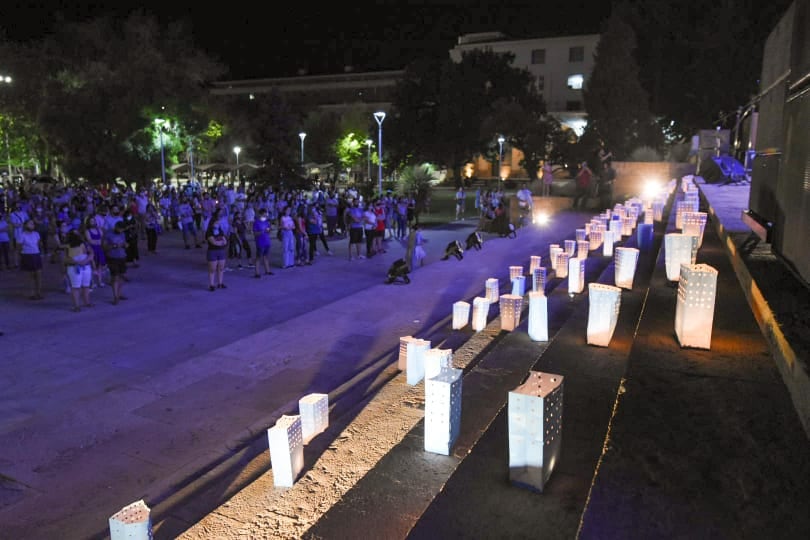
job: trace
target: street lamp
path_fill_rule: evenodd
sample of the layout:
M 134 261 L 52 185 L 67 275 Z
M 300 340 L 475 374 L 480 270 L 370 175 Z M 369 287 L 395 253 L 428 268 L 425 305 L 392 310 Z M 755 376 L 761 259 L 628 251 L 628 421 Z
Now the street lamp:
M 164 140 L 163 133 L 165 120 L 159 118 L 155 118 L 154 122 L 158 128 L 160 140 L 161 158 L 161 173 L 162 181 L 165 186 L 166 183 L 165 160 L 165 153 Z
M 379 160 L 378 167 L 378 191 L 380 196 L 382 196 L 382 125 L 385 118 L 386 117 L 386 113 L 382 111 L 377 111 L 373 115 L 378 125 L 378 156 Z
M 505 138 L 501 134 L 497 140 L 499 144 L 499 152 L 498 171 L 499 187 L 500 189 L 500 184 L 502 179 L 501 176 L 502 163 L 503 153 L 503 143 L 505 142 Z
M 374 142 L 370 139 L 365 139 L 365 143 L 367 147 L 367 177 L 369 182 L 371 181 L 370 162 L 370 156 L 371 146 Z
M 300 159 L 301 161 L 302 166 L 304 162 L 304 140 L 307 134 L 304 132 L 300 132 L 298 135 L 300 139 L 301 143 L 301 157 Z
M 236 176 L 238 180 L 239 172 L 239 155 L 241 151 L 242 150 L 240 146 L 234 146 L 233 151 L 235 153 L 236 157 Z
M 7 124 L 4 130 L 5 134 L 5 140 L 7 152 L 7 161 L 8 179 L 10 180 L 12 176 L 10 153 L 9 135 L 8 133 L 10 125 L 11 124 Z M 12 84 L 12 77 L 5 75 L 0 75 L 0 83 L 8 84 Z

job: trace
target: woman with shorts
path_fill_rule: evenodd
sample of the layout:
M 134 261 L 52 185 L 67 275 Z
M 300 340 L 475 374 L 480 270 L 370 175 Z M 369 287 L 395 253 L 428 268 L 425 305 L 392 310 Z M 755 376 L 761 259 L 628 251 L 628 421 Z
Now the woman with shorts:
M 126 271 L 126 260 L 127 254 L 126 250 L 125 223 L 122 221 L 117 221 L 112 230 L 106 233 L 103 244 L 105 249 L 105 254 L 111 278 L 111 285 L 113 292 L 113 305 L 117 305 L 119 301 L 127 299 L 121 293 Z
M 224 283 L 224 273 L 227 255 L 227 249 L 228 241 L 224 231 L 220 223 L 221 213 L 221 209 L 216 209 L 209 222 L 205 235 L 208 248 L 206 256 L 208 264 L 209 290 L 213 292 L 216 288 L 224 289 L 226 287 Z
M 64 264 L 67 278 L 70 284 L 74 312 L 80 312 L 80 296 L 85 307 L 92 307 L 89 294 L 93 273 L 93 250 L 84 243 L 80 232 L 74 229 L 69 232 L 66 239 L 67 244 L 64 255 Z
M 35 300 L 39 300 L 43 298 L 41 290 L 42 262 L 41 254 L 42 242 L 40 235 L 36 230 L 36 225 L 33 219 L 29 219 L 25 221 L 23 230 L 20 236 L 19 246 L 20 254 L 20 266 L 23 271 L 29 272 L 32 278 L 33 288 L 30 299 Z

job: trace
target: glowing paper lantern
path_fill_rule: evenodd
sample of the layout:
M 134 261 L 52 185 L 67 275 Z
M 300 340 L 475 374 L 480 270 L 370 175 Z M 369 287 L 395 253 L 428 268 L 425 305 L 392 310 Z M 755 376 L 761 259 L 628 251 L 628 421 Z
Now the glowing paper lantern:
M 563 279 L 567 278 L 568 274 L 568 267 L 569 255 L 564 252 L 557 254 L 556 276 Z
M 577 246 L 576 240 L 564 240 L 564 251 L 568 256 L 570 258 L 576 256 L 576 252 Z
M 464 328 L 468 323 L 470 314 L 471 306 L 468 302 L 458 301 L 453 304 L 452 321 L 452 328 L 456 330 Z
M 694 264 L 690 265 L 682 264 L 679 282 L 675 321 L 675 331 L 681 347 L 689 347 L 710 349 L 718 274 L 717 270 L 707 264 Z
M 577 257 L 575 258 L 569 259 L 568 272 L 568 288 L 569 294 L 581 293 L 584 288 L 585 276 L 585 259 Z
M 665 202 L 661 201 L 654 201 L 652 206 L 653 210 L 653 217 L 655 221 L 660 222 L 663 220 L 663 211 L 665 206 Z
M 509 294 L 507 295 L 502 295 L 500 299 L 500 310 L 501 330 L 508 331 L 514 331 L 520 323 L 520 316 L 522 308 L 523 296 Z
M 640 250 L 645 251 L 651 249 L 654 238 L 654 229 L 652 224 L 644 223 L 637 225 L 637 244 Z
M 530 266 L 529 273 L 530 275 L 534 273 L 535 269 L 541 267 L 541 256 L 536 255 L 532 255 L 531 257 L 530 255 Z
M 509 273 L 510 281 L 516 277 L 524 275 L 523 268 L 522 266 L 509 266 Z
M 636 248 L 626 247 L 619 247 L 615 249 L 615 265 L 614 274 L 616 286 L 627 289 L 632 289 L 634 276 L 640 251 Z
M 419 339 L 409 343 L 407 354 L 406 379 L 407 384 L 412 385 L 416 385 L 424 378 L 425 374 L 424 353 L 431 348 L 431 341 Z
M 407 357 L 409 344 L 418 339 L 411 336 L 405 336 L 400 338 L 400 342 L 398 358 L 398 369 L 401 371 L 405 371 L 407 367 Z
M 609 224 L 608 230 L 616 234 L 614 238 L 619 239 L 622 233 L 622 218 L 617 214 L 613 214 Z
M 697 243 L 697 237 L 690 235 L 678 233 L 667 233 L 664 238 L 665 258 L 665 263 L 667 278 L 670 281 L 678 281 L 680 277 L 682 264 L 690 265 L 696 263 Z
M 707 222 L 707 212 L 684 212 L 682 217 L 683 225 L 682 233 L 695 236 L 697 237 L 697 246 L 699 249 L 702 245 L 706 222 Z
M 448 456 L 460 431 L 462 392 L 462 369 L 446 368 L 441 369 L 439 374 L 426 380 L 425 387 L 425 420 L 424 447 L 426 451 Z
M 110 540 L 152 540 L 151 510 L 142 499 L 124 507 L 108 519 L 110 534 Z
M 499 299 L 499 281 L 495 278 L 488 278 L 485 283 L 486 298 L 490 304 L 497 304 Z
M 311 393 L 299 399 L 299 415 L 301 419 L 303 442 L 308 442 L 316 435 L 323 432 L 327 428 L 329 423 L 328 394 L 318 393 Z
M 616 237 L 616 233 L 612 230 L 608 230 L 603 233 L 603 256 L 612 257 L 614 249 L 614 241 Z
M 544 267 L 537 267 L 532 274 L 532 291 L 537 292 L 545 293 L 545 289 L 547 281 L 547 269 Z
M 653 224 L 654 222 L 654 214 L 652 208 L 653 207 L 646 207 L 644 210 L 644 223 L 647 224 Z
M 479 332 L 486 328 L 490 302 L 485 298 L 481 297 L 477 297 L 473 300 L 472 323 L 472 327 L 475 332 Z
M 551 244 L 549 247 L 549 259 L 551 266 L 552 270 L 556 271 L 557 267 L 556 267 L 559 254 L 563 252 L 563 249 L 559 245 L 555 244 Z
M 541 493 L 560 457 L 563 404 L 563 376 L 553 374 L 531 371 L 526 381 L 508 394 L 509 476 L 512 483 Z
M 584 240 L 582 241 L 577 241 L 576 257 L 583 259 L 587 258 L 590 245 L 590 241 Z
M 521 275 L 512 278 L 512 290 L 511 295 L 517 295 L 522 297 L 525 293 L 525 276 Z
M 597 250 L 602 245 L 604 232 L 600 229 L 601 230 L 596 230 L 592 229 L 589 238 L 589 251 Z
M 636 219 L 631 216 L 622 218 L 621 233 L 622 236 L 628 236 L 632 235 L 636 224 Z
M 431 348 L 423 353 L 424 364 L 425 368 L 425 379 L 426 381 L 439 374 L 442 368 L 448 368 L 452 367 L 452 350 L 450 349 Z
M 587 327 L 587 343 L 591 345 L 607 347 L 609 344 L 616 327 L 621 303 L 621 288 L 599 283 L 589 283 L 589 311 Z
M 577 242 L 581 241 L 585 241 L 586 239 L 587 234 L 585 229 L 583 228 L 577 228 L 575 231 L 575 239 Z
M 529 301 L 528 326 L 528 332 L 529 338 L 533 341 L 548 341 L 548 304 L 547 297 L 542 293 L 538 291 L 531 291 L 528 296 Z
M 275 425 L 268 430 L 269 448 L 273 473 L 274 485 L 278 487 L 292 487 L 295 481 L 303 468 L 304 463 L 302 426 L 300 416 L 296 415 L 283 415 L 278 420 Z

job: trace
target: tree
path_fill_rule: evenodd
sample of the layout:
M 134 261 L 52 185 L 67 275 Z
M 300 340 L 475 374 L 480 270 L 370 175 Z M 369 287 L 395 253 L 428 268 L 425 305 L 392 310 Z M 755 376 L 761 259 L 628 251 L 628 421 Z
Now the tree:
M 512 55 L 479 50 L 463 53 L 460 63 L 447 59 L 431 59 L 415 62 L 407 67 L 403 79 L 396 87 L 391 118 L 385 125 L 391 142 L 386 151 L 392 154 L 392 162 L 401 163 L 432 162 L 451 169 L 457 182 L 462 178 L 461 169 L 473 156 L 486 152 L 496 134 L 481 131 L 483 121 L 491 116 L 497 100 L 518 101 L 532 90 L 531 75 L 526 71 L 511 67 Z
M 425 210 L 427 203 L 431 195 L 433 184 L 438 176 L 436 171 L 430 164 L 422 164 L 404 168 L 400 176 L 399 183 L 399 189 L 401 193 L 408 193 L 412 194 L 415 201 L 414 215 L 416 223 L 419 224 L 419 215 Z

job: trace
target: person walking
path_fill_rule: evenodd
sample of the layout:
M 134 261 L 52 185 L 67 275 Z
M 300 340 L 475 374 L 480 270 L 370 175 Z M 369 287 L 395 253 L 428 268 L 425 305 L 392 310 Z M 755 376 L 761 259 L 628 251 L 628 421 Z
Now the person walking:
M 216 288 L 225 289 L 224 278 L 228 241 L 227 236 L 220 223 L 220 209 L 216 209 L 210 219 L 205 235 L 207 246 L 206 258 L 208 265 L 208 269 L 209 291 L 213 292 Z
M 270 235 L 271 227 L 271 223 L 269 219 L 267 208 L 261 208 L 258 213 L 258 219 L 254 220 L 253 227 L 253 231 L 255 243 L 256 257 L 254 263 L 255 272 L 254 277 L 261 278 L 261 269 L 263 268 L 266 275 L 274 275 L 271 270 L 270 255 L 271 239 Z
M 160 217 L 156 208 L 152 203 L 148 203 L 143 218 L 144 227 L 147 243 L 147 253 L 151 255 L 156 254 L 157 239 L 161 231 Z
M 126 249 L 127 245 L 125 233 L 125 224 L 121 221 L 115 223 L 112 230 L 105 233 L 103 243 L 108 267 L 110 272 L 111 280 L 111 286 L 113 294 L 113 305 L 117 305 L 119 301 L 128 298 L 121 294 L 127 268 L 126 261 L 127 254 Z
M 73 229 L 68 233 L 64 261 L 65 272 L 70 284 L 74 312 L 80 312 L 80 299 L 86 307 L 93 307 L 89 295 L 93 272 L 93 250 L 85 242 L 79 230 Z
M 576 186 L 575 196 L 573 202 L 573 209 L 585 209 L 587 206 L 587 200 L 590 192 L 593 174 L 586 161 L 583 161 L 579 170 L 575 178 Z
M 95 286 L 100 288 L 105 286 L 104 277 L 107 271 L 107 264 L 103 244 L 103 240 L 104 234 L 98 225 L 98 221 L 92 216 L 88 216 L 85 221 L 85 241 L 93 251 L 94 255 L 94 276 Z
M 312 205 L 309 210 L 306 227 L 309 247 L 307 264 L 313 264 L 318 240 L 321 240 L 325 248 L 327 254 L 331 255 L 332 253 L 326 241 L 323 229 L 323 218 L 317 205 Z
M 463 186 L 460 185 L 457 190 L 455 194 L 455 199 L 456 203 L 455 210 L 455 219 L 459 220 L 464 218 L 465 203 L 466 195 Z

